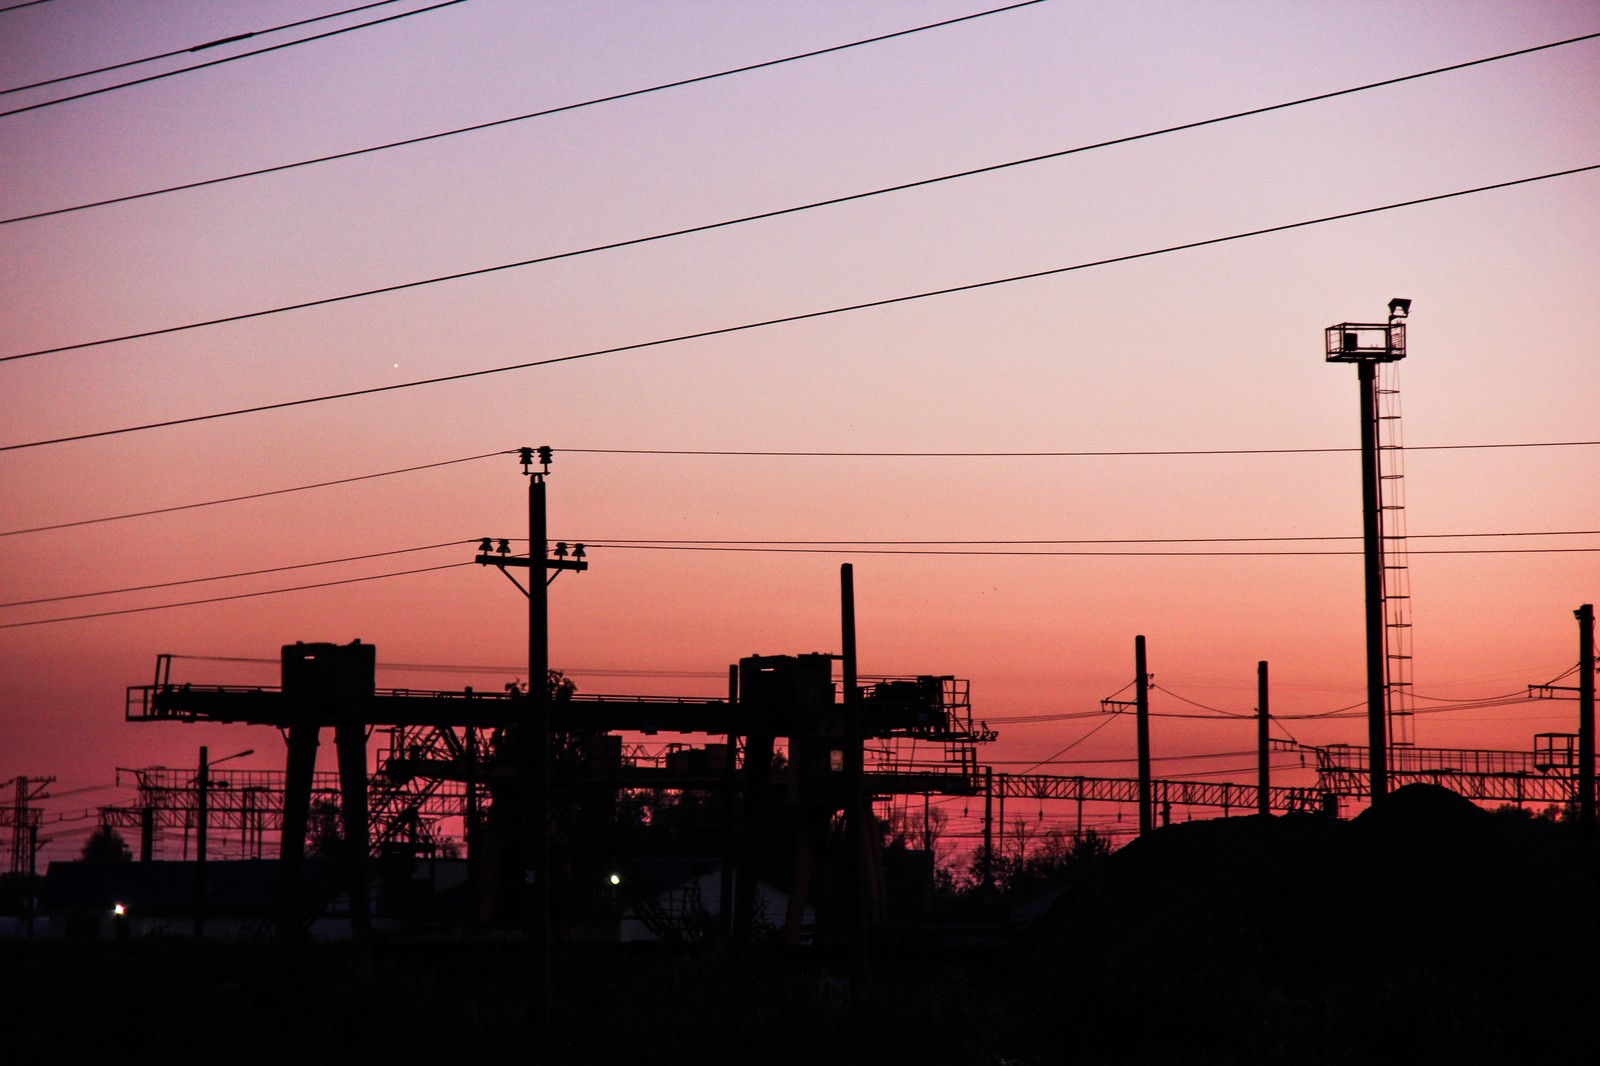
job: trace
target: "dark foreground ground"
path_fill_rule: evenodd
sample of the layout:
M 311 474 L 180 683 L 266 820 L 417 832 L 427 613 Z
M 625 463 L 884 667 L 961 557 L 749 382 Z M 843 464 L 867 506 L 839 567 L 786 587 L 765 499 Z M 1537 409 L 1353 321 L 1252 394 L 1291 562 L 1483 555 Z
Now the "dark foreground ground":
M 284 971 L 266 946 L 145 942 L 0 946 L 0 1027 L 8 1050 L 70 1062 L 159 1054 L 185 1062 L 410 1062 L 510 1057 L 516 1062 L 629 1063 L 1206 1063 L 1531 1062 L 1555 1056 L 1593 1062 L 1600 1043 L 1600 851 L 1564 826 L 1487 814 L 1437 789 L 1397 792 L 1388 807 L 1343 824 L 1309 818 L 1237 819 L 1171 826 L 1125 848 L 1091 881 L 1075 886 L 1038 927 L 1009 948 L 952 952 L 882 949 L 873 959 L 868 997 L 856 1010 L 838 968 L 816 954 L 588 952 L 556 959 L 553 1024 L 547 1033 L 535 1021 L 525 957 L 515 944 L 378 945 L 370 969 L 359 966 L 347 947 L 320 947 Z

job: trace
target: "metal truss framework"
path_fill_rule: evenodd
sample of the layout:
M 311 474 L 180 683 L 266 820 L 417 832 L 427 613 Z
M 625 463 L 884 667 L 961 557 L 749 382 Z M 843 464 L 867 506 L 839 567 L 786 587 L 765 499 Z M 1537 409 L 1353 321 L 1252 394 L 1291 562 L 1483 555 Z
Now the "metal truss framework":
M 1578 798 L 1575 751 L 1570 743 L 1573 738 L 1565 734 L 1543 734 L 1535 752 L 1410 747 L 1390 749 L 1388 775 L 1392 787 L 1418 783 L 1436 784 L 1470 799 L 1518 803 L 1570 803 Z M 1300 748 L 1315 755 L 1318 778 L 1317 791 L 1353 798 L 1370 797 L 1368 748 L 1348 745 Z
M 207 828 L 236 833 L 246 855 L 261 856 L 265 838 L 282 831 L 286 777 L 284 771 L 215 769 L 210 772 L 206 796 Z M 378 854 L 384 844 L 401 839 L 428 839 L 433 822 L 464 813 L 465 790 L 449 782 L 396 777 L 382 766 L 369 780 L 367 794 L 373 852 Z M 175 829 L 189 831 L 196 827 L 199 807 L 199 791 L 194 770 L 157 767 L 118 772 L 131 774 L 139 795 L 135 804 L 100 808 L 101 823 L 134 830 Z M 336 804 L 341 796 L 337 773 L 319 772 L 313 776 L 311 795 Z
M 368 723 L 383 722 L 376 771 L 366 780 L 372 854 L 392 839 L 427 837 L 438 820 L 476 817 L 475 805 L 510 769 L 494 759 L 495 734 L 525 718 L 528 701 L 520 691 L 479 692 L 469 688 L 457 691 L 379 689 L 363 701 Z M 995 739 L 995 731 L 973 721 L 967 680 L 945 675 L 896 675 L 859 679 L 871 741 L 864 747 L 865 784 L 869 794 L 976 794 L 983 788 L 977 746 Z M 752 716 L 751 708 L 724 699 L 572 694 L 553 705 L 554 728 L 578 734 L 672 733 L 740 736 L 755 724 L 783 733 L 796 727 L 784 714 Z M 172 656 L 159 656 L 155 685 L 129 687 L 125 715 L 128 721 L 220 721 L 283 726 L 293 718 L 292 705 L 280 688 L 175 684 L 170 679 Z M 672 743 L 658 749 L 618 743 L 611 758 L 585 760 L 583 778 L 625 789 L 714 789 L 726 786 L 726 748 L 717 766 L 705 757 L 716 744 L 697 749 Z M 208 787 L 208 827 L 238 831 L 245 840 L 282 831 L 286 775 L 283 771 L 230 771 L 214 770 Z M 108 824 L 142 828 L 147 817 L 161 828 L 192 828 L 199 804 L 194 771 L 157 768 L 134 771 L 140 802 L 101 810 Z M 312 791 L 333 800 L 339 796 L 338 774 L 318 773 Z M 742 744 L 733 755 L 741 767 Z
M 1004 774 L 993 777 L 996 797 L 1081 802 L 1092 801 L 1134 803 L 1138 802 L 1140 782 L 1136 779 L 1073 777 L 1038 774 Z M 1225 814 L 1238 807 L 1253 811 L 1258 808 L 1259 792 L 1258 786 L 1246 784 L 1155 779 L 1151 785 L 1157 805 L 1220 808 Z M 1268 807 L 1283 812 L 1310 812 L 1322 809 L 1322 790 L 1309 788 L 1271 787 L 1268 791 Z
M 11 853 L 10 872 L 16 876 L 30 872 L 35 852 L 43 809 L 35 805 L 37 801 L 46 797 L 46 788 L 56 780 L 53 776 L 38 778 L 18 777 L 0 785 L 14 785 L 12 805 L 0 809 L 0 828 L 10 828 Z

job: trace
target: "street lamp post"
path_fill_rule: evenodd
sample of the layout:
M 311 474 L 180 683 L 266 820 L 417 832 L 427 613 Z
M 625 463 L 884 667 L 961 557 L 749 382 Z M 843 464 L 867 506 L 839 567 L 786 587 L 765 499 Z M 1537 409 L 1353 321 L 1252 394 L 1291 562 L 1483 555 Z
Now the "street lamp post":
M 211 762 L 208 757 L 208 747 L 203 745 L 199 748 L 199 762 L 196 783 L 197 787 L 196 822 L 196 878 L 193 935 L 197 941 L 204 937 L 207 881 L 206 869 L 209 810 L 210 770 L 221 763 L 253 754 L 253 748 Z
M 1325 330 L 1325 361 L 1357 364 L 1361 411 L 1364 566 L 1370 796 L 1374 805 L 1385 797 L 1388 783 L 1387 736 L 1388 684 L 1385 609 L 1383 509 L 1379 463 L 1379 431 L 1376 365 L 1403 359 L 1406 353 L 1406 321 L 1412 300 L 1397 298 L 1389 302 L 1389 317 L 1386 323 L 1340 323 Z

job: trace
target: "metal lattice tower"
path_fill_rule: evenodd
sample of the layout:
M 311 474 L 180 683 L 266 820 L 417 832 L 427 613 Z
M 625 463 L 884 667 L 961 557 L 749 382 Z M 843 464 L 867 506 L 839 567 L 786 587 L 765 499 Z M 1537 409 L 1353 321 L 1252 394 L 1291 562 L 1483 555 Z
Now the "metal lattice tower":
M 19 777 L 5 783 L 15 785 L 13 804 L 8 808 L 0 809 L 0 824 L 12 829 L 10 874 L 21 875 L 30 873 L 42 810 L 33 803 L 45 797 L 45 789 L 57 779 L 52 776 L 36 778 Z

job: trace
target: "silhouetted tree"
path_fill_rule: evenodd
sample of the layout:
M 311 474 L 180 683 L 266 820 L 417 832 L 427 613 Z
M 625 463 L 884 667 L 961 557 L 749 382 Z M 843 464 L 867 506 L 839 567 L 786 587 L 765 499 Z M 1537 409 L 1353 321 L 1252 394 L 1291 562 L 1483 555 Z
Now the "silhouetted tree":
M 1012 828 L 1007 834 L 1012 834 L 1004 849 L 997 848 L 993 866 L 996 890 L 1002 898 L 1018 902 L 1062 886 L 1092 870 L 1112 852 L 1110 841 L 1091 830 L 1075 835 L 1059 829 L 1018 834 Z M 976 856 L 969 876 L 974 883 L 981 880 L 981 856 Z
M 940 807 L 930 807 L 926 811 L 910 810 L 892 812 L 888 820 L 880 823 L 885 848 L 936 851 L 947 822 L 947 815 Z
M 1568 823 L 1577 820 L 1573 804 L 1550 804 L 1537 811 L 1521 805 L 1510 803 L 1505 803 L 1491 809 L 1490 813 L 1499 818 L 1521 821 L 1535 821 L 1553 823 Z
M 131 849 L 124 839 L 115 829 L 108 825 L 101 825 L 85 842 L 80 854 L 82 860 L 88 862 L 106 863 L 128 861 L 132 859 Z

